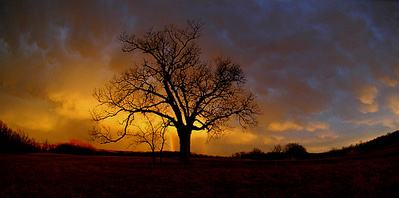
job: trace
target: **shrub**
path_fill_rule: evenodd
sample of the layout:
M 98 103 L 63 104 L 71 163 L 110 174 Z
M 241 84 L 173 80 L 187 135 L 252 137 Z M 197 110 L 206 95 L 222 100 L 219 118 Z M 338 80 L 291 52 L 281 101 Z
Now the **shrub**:
M 232 155 L 233 158 L 251 159 L 257 160 L 264 159 L 265 159 L 266 155 L 266 153 L 265 153 L 258 148 L 254 148 L 252 151 L 246 152 L 238 152 Z
M 308 153 L 307 152 L 305 148 L 301 145 L 297 143 L 290 143 L 286 144 L 283 150 L 284 154 L 285 152 L 286 157 L 291 158 L 302 158 L 306 157 Z

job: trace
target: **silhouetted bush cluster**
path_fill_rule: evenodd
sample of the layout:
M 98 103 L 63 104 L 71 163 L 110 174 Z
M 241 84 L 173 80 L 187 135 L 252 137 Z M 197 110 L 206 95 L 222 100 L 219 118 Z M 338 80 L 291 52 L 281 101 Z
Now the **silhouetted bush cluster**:
M 97 151 L 92 148 L 84 147 L 70 143 L 50 144 L 46 141 L 45 143 L 37 143 L 33 138 L 29 138 L 25 133 L 20 131 L 18 132 L 13 130 L 7 126 L 4 122 L 0 120 L 0 153 L 20 153 L 43 152 L 48 152 L 68 154 L 72 154 L 91 155 L 96 154 Z
M 289 143 L 284 147 L 283 154 L 288 158 L 305 158 L 307 155 L 308 154 L 306 150 L 303 146 L 298 144 L 299 143 Z
M 33 140 L 35 139 L 31 139 L 23 132 L 18 132 L 14 131 L 7 126 L 4 122 L 0 121 L 0 153 L 15 153 L 32 152 L 36 152 L 41 149 L 37 148 L 37 143 Z
M 297 143 L 289 143 L 283 147 L 280 145 L 276 145 L 270 152 L 266 153 L 255 147 L 252 151 L 248 152 L 240 152 L 233 154 L 233 158 L 251 159 L 256 160 L 270 160 L 289 159 L 293 158 L 298 159 L 308 158 L 308 154 L 305 148 Z
M 48 152 L 64 154 L 84 155 L 95 155 L 100 153 L 90 148 L 83 147 L 69 143 L 64 143 L 54 146 L 54 148 L 50 149 Z
M 263 152 L 259 149 L 258 148 L 254 148 L 252 151 L 246 152 L 238 152 L 232 155 L 234 156 L 231 157 L 235 158 L 250 159 L 257 159 L 255 160 L 265 159 L 267 154 Z

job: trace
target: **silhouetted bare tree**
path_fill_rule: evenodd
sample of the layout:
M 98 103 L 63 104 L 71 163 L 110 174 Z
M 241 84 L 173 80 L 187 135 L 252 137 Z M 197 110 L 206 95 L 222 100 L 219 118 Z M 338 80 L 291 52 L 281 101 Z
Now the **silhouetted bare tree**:
M 283 147 L 279 144 L 277 145 L 276 145 L 271 149 L 271 153 L 282 153 L 283 151 Z
M 126 134 L 129 136 L 133 138 L 134 138 L 133 144 L 130 145 L 137 145 L 145 143 L 149 146 L 152 152 L 153 156 L 153 163 L 155 163 L 155 152 L 157 149 L 160 153 L 160 163 L 162 163 L 162 152 L 164 148 L 166 139 L 165 135 L 167 131 L 167 127 L 169 126 L 170 122 L 161 117 L 161 119 L 159 120 L 155 120 L 155 118 L 150 118 L 148 115 L 144 114 L 143 122 L 145 126 L 141 126 L 136 124 L 131 124 L 138 130 L 132 130 L 135 132 L 131 134 Z
M 149 30 L 144 36 L 140 37 L 133 35 L 122 34 L 119 38 L 124 44 L 123 51 L 128 53 L 136 51 L 141 53 L 143 60 L 128 71 L 116 76 L 103 88 L 95 90 L 94 95 L 100 105 L 94 109 L 92 114 L 95 121 L 99 121 L 124 114 L 123 131 L 117 139 L 110 138 L 109 134 L 93 131 L 92 135 L 104 142 L 115 142 L 126 136 L 128 128 L 134 120 L 134 114 L 152 114 L 170 122 L 169 126 L 176 128 L 180 141 L 180 150 L 182 162 L 188 162 L 190 153 L 190 141 L 192 132 L 204 130 L 208 132 L 209 137 L 218 137 L 223 134 L 231 117 L 235 117 L 244 128 L 256 123 L 254 116 L 259 112 L 254 100 L 254 94 L 245 90 L 244 86 L 246 79 L 240 65 L 236 64 L 229 58 L 219 57 L 213 63 L 199 60 L 201 51 L 197 41 L 201 34 L 201 29 L 204 24 L 200 20 L 188 21 L 188 26 L 184 28 L 179 28 L 173 24 L 165 26 L 163 30 L 159 31 Z

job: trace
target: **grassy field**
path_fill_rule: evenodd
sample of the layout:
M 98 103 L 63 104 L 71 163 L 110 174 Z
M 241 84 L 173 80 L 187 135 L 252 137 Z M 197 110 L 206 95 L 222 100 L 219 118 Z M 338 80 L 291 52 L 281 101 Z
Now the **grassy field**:
M 346 159 L 298 160 L 276 161 L 256 161 L 232 159 L 193 159 L 194 164 L 188 165 L 178 164 L 178 159 L 172 158 L 164 159 L 165 164 L 151 164 L 151 158 L 143 157 L 101 156 L 82 156 L 42 153 L 34 153 L 32 154 L 0 154 L 0 196 L 5 197 L 216 197 L 343 197 L 399 197 L 399 153 L 393 154 Z

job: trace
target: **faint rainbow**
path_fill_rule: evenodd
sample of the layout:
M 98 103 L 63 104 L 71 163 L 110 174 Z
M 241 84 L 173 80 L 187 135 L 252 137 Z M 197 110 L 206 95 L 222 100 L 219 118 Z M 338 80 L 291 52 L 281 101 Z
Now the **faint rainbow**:
M 197 149 L 199 149 L 199 154 L 207 154 L 207 138 L 202 136 L 197 135 L 193 135 L 191 141 L 193 147 L 193 144 L 196 144 Z M 170 147 L 170 151 L 179 151 L 179 141 L 178 136 L 174 133 L 169 133 L 168 138 L 168 143 Z M 194 141 L 196 142 L 193 142 Z M 198 153 L 198 150 L 197 151 Z
M 177 150 L 178 144 L 178 139 L 177 135 L 176 135 L 173 133 L 169 133 L 169 139 L 168 137 L 169 141 L 170 149 L 172 151 L 177 151 L 178 149 Z

